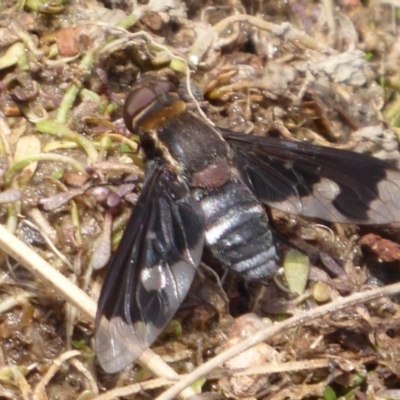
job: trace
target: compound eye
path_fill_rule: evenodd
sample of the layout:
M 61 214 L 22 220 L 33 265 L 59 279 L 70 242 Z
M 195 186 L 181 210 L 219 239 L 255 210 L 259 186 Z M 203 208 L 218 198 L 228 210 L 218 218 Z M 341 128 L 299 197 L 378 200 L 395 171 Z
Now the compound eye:
M 125 102 L 123 113 L 123 117 L 126 127 L 133 132 L 135 124 L 143 117 L 149 117 L 155 111 L 152 111 L 152 105 L 156 106 L 156 112 L 159 108 L 157 103 L 161 101 L 161 95 L 176 91 L 176 87 L 172 82 L 159 80 L 161 81 L 152 81 L 151 83 L 144 86 L 143 82 L 136 84 L 128 95 Z M 162 103 L 161 106 L 165 106 Z

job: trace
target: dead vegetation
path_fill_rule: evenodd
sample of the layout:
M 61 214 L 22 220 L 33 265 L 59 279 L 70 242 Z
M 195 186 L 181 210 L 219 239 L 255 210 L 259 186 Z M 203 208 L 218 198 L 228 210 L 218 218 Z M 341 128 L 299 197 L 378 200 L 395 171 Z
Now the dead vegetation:
M 114 376 L 105 375 L 96 362 L 92 344 L 95 303 L 103 277 L 102 271 L 116 245 L 140 190 L 144 161 L 137 138 L 128 134 L 121 120 L 121 108 L 131 83 L 143 75 L 165 77 L 177 82 L 196 81 L 206 101 L 200 102 L 208 118 L 219 127 L 262 135 L 273 135 L 372 154 L 399 166 L 399 62 L 398 22 L 400 3 L 394 1 L 322 0 L 318 2 L 303 1 L 155 0 L 133 2 L 129 0 L 80 1 L 76 0 L 3 0 L 0 5 L 0 214 L 1 269 L 0 276 L 0 399 L 84 399 L 137 398 L 173 398 L 179 391 L 162 393 L 168 379 L 184 379 L 179 383 L 197 382 L 181 396 L 187 398 L 195 391 L 200 398 L 317 399 L 400 399 L 400 310 L 398 302 L 399 285 L 384 286 L 399 281 L 398 226 L 359 228 L 352 226 L 326 226 L 275 212 L 276 228 L 307 255 L 310 261 L 285 259 L 284 273 L 267 286 L 246 286 L 236 277 L 228 277 L 222 288 L 206 266 L 174 322 L 153 348 L 170 366 L 146 353 L 138 366 Z M 281 248 L 284 255 L 291 245 Z

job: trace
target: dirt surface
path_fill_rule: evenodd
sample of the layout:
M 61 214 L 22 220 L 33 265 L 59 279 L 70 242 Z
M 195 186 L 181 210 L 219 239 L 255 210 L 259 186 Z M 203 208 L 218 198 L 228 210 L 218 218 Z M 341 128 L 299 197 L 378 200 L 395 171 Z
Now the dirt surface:
M 269 135 L 366 153 L 400 166 L 398 145 L 400 106 L 399 30 L 400 4 L 396 1 L 323 0 L 319 1 L 152 0 L 133 2 L 129 0 L 27 0 L 23 1 L 1 0 L 0 11 L 0 223 L 50 265 L 96 301 L 111 248 L 115 249 L 141 189 L 145 160 L 137 137 L 127 131 L 121 119 L 124 100 L 132 83 L 145 77 L 167 78 L 178 84 L 190 76 L 197 84 L 204 113 L 217 126 L 239 132 Z M 273 211 L 274 226 L 285 239 L 280 246 L 284 272 L 267 285 L 247 285 L 240 277 L 227 275 L 221 285 L 217 276 L 205 265 L 173 322 L 152 348 L 179 374 L 186 374 L 221 352 L 275 322 L 348 296 L 399 281 L 399 226 L 367 227 L 319 223 Z M 353 306 L 284 331 L 231 359 L 197 382 L 194 388 L 200 398 L 211 399 L 400 399 L 400 299 L 392 296 Z M 137 365 L 113 376 L 104 373 L 96 360 L 93 343 L 93 310 L 63 284 L 56 290 L 47 278 L 21 267 L 33 260 L 20 244 L 22 260 L 0 253 L 0 399 L 91 399 L 105 392 L 105 398 L 150 399 L 162 393 L 164 382 L 152 381 L 159 374 Z M 131 394 L 117 394 L 111 390 L 140 382 L 130 387 Z M 232 376 L 232 369 L 252 368 L 250 372 Z M 296 246 L 307 258 L 292 253 L 286 254 Z M 70 296 L 75 308 L 64 300 Z

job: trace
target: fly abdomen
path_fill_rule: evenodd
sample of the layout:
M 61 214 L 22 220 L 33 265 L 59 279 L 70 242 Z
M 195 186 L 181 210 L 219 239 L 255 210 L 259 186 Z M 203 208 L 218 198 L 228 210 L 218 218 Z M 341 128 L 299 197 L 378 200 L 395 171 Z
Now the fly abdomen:
M 241 181 L 231 178 L 224 185 L 202 196 L 200 200 L 205 216 L 205 223 L 206 229 L 205 234 L 207 247 L 211 252 L 223 265 L 229 269 L 242 274 L 249 280 L 256 280 L 269 277 L 277 270 L 277 258 L 276 251 L 273 241 L 273 235 L 268 223 L 267 217 L 263 208 L 245 185 Z

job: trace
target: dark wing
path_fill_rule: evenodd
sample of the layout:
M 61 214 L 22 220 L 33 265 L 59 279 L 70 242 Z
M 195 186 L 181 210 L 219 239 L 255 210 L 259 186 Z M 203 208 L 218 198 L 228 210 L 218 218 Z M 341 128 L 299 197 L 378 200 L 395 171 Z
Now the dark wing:
M 238 134 L 222 130 L 223 136 L 233 150 L 236 163 L 242 178 L 259 200 L 271 207 L 293 214 L 319 218 L 332 222 L 366 224 L 384 224 L 400 220 L 400 171 L 386 163 L 373 157 L 348 151 L 272 138 Z
M 203 213 L 198 203 L 191 198 L 185 188 L 168 169 L 155 163 L 148 170 L 142 192 L 127 226 L 118 249 L 114 256 L 107 273 L 99 299 L 96 322 L 96 352 L 101 365 L 106 372 L 115 373 L 127 366 L 140 356 L 143 351 L 152 344 L 171 319 L 187 294 L 202 256 L 204 239 L 204 228 Z

